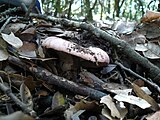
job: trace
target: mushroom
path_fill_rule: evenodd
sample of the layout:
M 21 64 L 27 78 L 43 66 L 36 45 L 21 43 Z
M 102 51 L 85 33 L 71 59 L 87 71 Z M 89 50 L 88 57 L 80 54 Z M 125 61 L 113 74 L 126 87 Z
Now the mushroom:
M 55 50 L 64 52 L 81 58 L 87 60 L 98 63 L 103 63 L 108 64 L 110 61 L 109 57 L 107 53 L 101 49 L 96 47 L 91 47 L 93 46 L 86 48 L 81 46 L 73 42 L 68 41 L 61 38 L 55 37 L 48 37 L 43 41 L 42 42 L 42 46 L 47 48 L 51 48 Z
M 99 66 L 106 65 L 110 62 L 109 57 L 107 53 L 101 49 L 96 47 L 90 47 L 86 48 L 79 45 L 73 42 L 68 41 L 61 38 L 55 37 L 47 37 L 46 39 L 42 41 L 42 46 L 47 48 L 51 48 L 57 51 L 58 51 L 58 55 L 60 60 L 59 63 L 60 63 L 59 65 L 62 71 L 61 74 L 68 79 L 77 79 L 74 77 L 77 77 L 77 74 L 80 68 L 79 65 L 80 65 L 79 60 L 77 57 L 85 60 L 90 61 L 93 63 L 95 63 Z

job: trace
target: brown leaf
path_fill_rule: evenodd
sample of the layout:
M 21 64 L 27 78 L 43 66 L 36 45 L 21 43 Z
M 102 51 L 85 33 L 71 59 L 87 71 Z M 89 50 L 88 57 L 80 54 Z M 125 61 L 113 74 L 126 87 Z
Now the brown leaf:
M 142 17 L 141 22 L 143 23 L 147 22 L 151 22 L 153 20 L 159 19 L 160 17 L 160 12 L 156 12 L 148 10 L 147 10 L 145 15 Z
M 23 41 L 32 41 L 35 36 L 36 36 L 36 29 L 32 27 L 30 28 L 29 28 L 22 32 L 20 36 L 18 37 Z
M 96 108 L 98 109 L 98 104 L 94 101 L 90 102 L 83 100 L 81 101 L 76 103 L 76 105 L 74 106 L 77 111 L 80 110 L 92 110 Z
M 26 43 L 24 40 L 23 45 L 18 51 L 18 52 L 21 56 L 30 57 L 28 58 L 33 58 L 37 57 L 36 52 L 36 44 L 35 43 L 27 42 Z
M 34 81 L 32 76 L 28 76 L 24 78 L 24 82 L 27 87 L 28 87 L 30 91 L 33 91 L 36 87 L 36 82 Z
M 27 104 L 28 107 L 32 109 L 33 109 L 33 105 L 32 96 L 29 89 L 28 88 L 23 82 L 22 85 L 20 87 L 20 91 L 21 99 L 23 103 Z
M 93 74 L 89 72 L 85 71 L 84 71 L 80 73 L 80 76 L 84 83 L 92 87 L 100 87 L 101 89 L 101 85 L 105 83 L 104 82 L 96 76 Z
M 159 107 L 156 101 L 151 97 L 144 92 L 139 86 L 134 83 L 132 83 L 133 89 L 137 96 L 145 100 L 151 105 L 153 110 L 155 110 L 155 111 L 159 109 Z

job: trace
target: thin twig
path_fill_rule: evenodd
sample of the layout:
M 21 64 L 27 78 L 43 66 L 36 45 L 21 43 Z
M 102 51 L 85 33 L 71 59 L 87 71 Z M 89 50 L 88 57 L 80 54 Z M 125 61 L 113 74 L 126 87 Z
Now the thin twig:
M 13 7 L 15 8 L 10 8 L 6 10 L 5 11 L 0 13 L 0 15 L 6 15 L 10 14 L 14 12 L 14 13 L 22 9 L 20 8 L 22 7 Z
M 1 90 L 8 96 L 18 105 L 22 108 L 23 111 L 31 115 L 32 116 L 36 116 L 36 112 L 28 107 L 27 105 L 22 102 L 12 93 L 11 89 L 6 86 L 2 83 L 0 81 L 0 90 Z M 0 78 L 2 81 L 3 81 L 1 77 Z
M 126 71 L 127 71 L 133 75 L 139 78 L 145 82 L 150 85 L 154 88 L 160 93 L 160 87 L 156 84 L 152 82 L 149 80 L 148 80 L 145 78 L 136 73 L 130 69 L 127 68 L 120 63 L 116 61 L 115 64 L 116 64 Z
M 9 17 L 3 25 L 0 30 L 0 33 L 4 30 L 7 25 L 8 23 L 9 25 L 9 22 L 13 19 L 17 17 Z
M 92 88 L 88 87 L 84 85 L 78 84 L 72 81 L 70 81 L 62 77 L 60 77 L 56 75 L 53 74 L 44 68 L 36 66 L 36 67 L 31 66 L 25 63 L 20 59 L 16 58 L 18 57 L 10 56 L 8 59 L 9 62 L 18 66 L 31 72 L 38 78 L 40 78 L 40 79 L 45 81 L 49 84 L 55 85 L 60 88 L 62 88 L 66 90 L 70 91 L 76 94 L 84 95 L 85 96 L 89 96 L 91 98 L 98 100 L 100 100 L 100 98 L 106 95 L 107 95 L 107 94 L 98 90 L 96 90 Z
M 28 18 L 30 13 L 31 13 L 32 10 L 35 5 L 36 1 L 37 0 L 32 0 L 32 1 L 29 7 L 27 12 L 26 13 L 25 17 Z

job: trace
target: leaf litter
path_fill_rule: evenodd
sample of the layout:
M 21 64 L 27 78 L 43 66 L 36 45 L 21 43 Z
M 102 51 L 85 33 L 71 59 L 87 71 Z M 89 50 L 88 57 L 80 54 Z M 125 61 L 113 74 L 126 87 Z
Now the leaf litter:
M 112 120 L 115 119 L 133 119 L 137 118 L 156 119 L 159 114 L 159 84 L 154 82 L 148 76 L 148 74 L 142 66 L 128 59 L 125 54 L 121 54 L 110 42 L 106 42 L 103 38 L 97 37 L 98 33 L 94 34 L 88 31 L 78 27 L 80 23 L 75 22 L 75 26 L 66 27 L 65 25 L 55 23 L 45 19 L 41 19 L 34 24 L 30 24 L 31 21 L 26 22 L 21 19 L 18 21 L 14 20 L 9 22 L 7 27 L 2 30 L 1 39 L 3 42 L 0 47 L 0 72 L 1 80 L 0 89 L 4 92 L 1 92 L 0 96 L 1 114 L 0 119 L 23 116 L 33 119 L 65 119 L 69 120 L 71 119 L 88 120 L 92 118 L 102 120 L 103 118 Z M 136 52 L 150 61 L 159 59 L 159 33 L 152 31 L 153 33 L 148 32 L 147 26 L 152 26 L 150 30 L 156 29 L 155 23 L 160 22 L 157 20 L 159 17 L 159 13 L 155 13 L 156 17 L 148 11 L 142 20 L 142 26 L 138 26 L 137 22 L 116 21 L 112 21 L 111 27 L 107 27 L 104 23 L 99 26 L 100 30 L 102 28 L 106 33 L 119 38 L 127 43 Z M 63 53 L 66 42 L 59 44 L 61 39 L 67 41 L 67 45 L 72 44 L 84 49 L 90 46 L 97 49 L 93 52 L 98 55 L 90 59 L 86 55 L 86 58 L 83 57 L 86 53 L 82 51 L 77 51 L 81 54 L 73 56 L 70 52 Z M 132 74 L 115 63 L 115 61 L 119 61 L 132 72 Z M 141 77 L 146 78 L 149 82 L 142 84 L 138 82 Z M 54 39 L 58 40 L 53 44 L 58 46 L 56 50 L 51 47 L 44 47 L 51 45 Z M 44 46 L 43 43 L 45 39 L 51 38 L 55 38 Z M 101 62 L 97 56 L 109 60 L 105 62 Z M 4 99 L 3 96 L 5 94 L 11 97 L 8 99 Z M 10 107 L 5 106 L 5 102 L 10 102 Z M 74 50 L 79 49 L 71 46 L 70 49 Z M 102 50 L 103 54 L 97 52 L 98 50 Z M 148 95 L 142 89 L 149 91 Z M 15 70 L 6 69 L 10 67 Z M 138 78 L 134 73 L 139 74 Z M 14 113 L 10 114 L 11 109 Z M 5 31 L 13 31 L 9 33 Z M 56 84 L 51 80 L 55 80 Z M 107 57 L 103 56 L 105 53 Z M 15 57 L 17 58 L 13 63 Z M 61 49 L 58 52 L 57 49 Z

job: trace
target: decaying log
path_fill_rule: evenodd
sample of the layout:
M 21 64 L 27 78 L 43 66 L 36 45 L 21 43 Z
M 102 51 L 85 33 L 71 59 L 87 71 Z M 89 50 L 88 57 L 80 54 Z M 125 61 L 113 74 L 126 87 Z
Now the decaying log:
M 96 100 L 100 100 L 100 98 L 106 95 L 107 95 L 107 94 L 97 90 L 91 88 L 83 85 L 80 85 L 74 82 L 68 80 L 62 77 L 57 76 L 53 74 L 47 70 L 41 67 L 34 67 L 27 64 L 21 60 L 13 56 L 10 56 L 8 59 L 9 62 L 18 66 L 33 73 L 35 76 L 45 81 L 50 84 L 52 84 L 60 88 L 65 89 L 76 94 L 85 95 L 83 96 L 88 96 Z
M 95 27 L 92 25 L 87 23 L 81 22 L 77 22 L 65 19 L 66 18 L 57 18 L 49 16 L 33 14 L 30 14 L 31 17 L 34 17 L 42 19 L 60 23 L 65 26 L 72 27 L 80 28 L 84 30 L 86 30 L 94 34 L 98 37 L 100 37 L 104 39 L 104 40 L 108 42 L 114 47 L 121 53 L 125 55 L 126 57 L 127 58 L 132 61 L 136 64 L 138 64 L 143 67 L 145 71 L 152 80 L 159 85 L 160 85 L 160 69 L 149 61 L 148 59 L 142 56 L 130 47 L 130 45 L 126 42 L 125 41 L 118 38 L 112 35 L 111 35 L 103 30 L 102 30 L 99 28 Z

